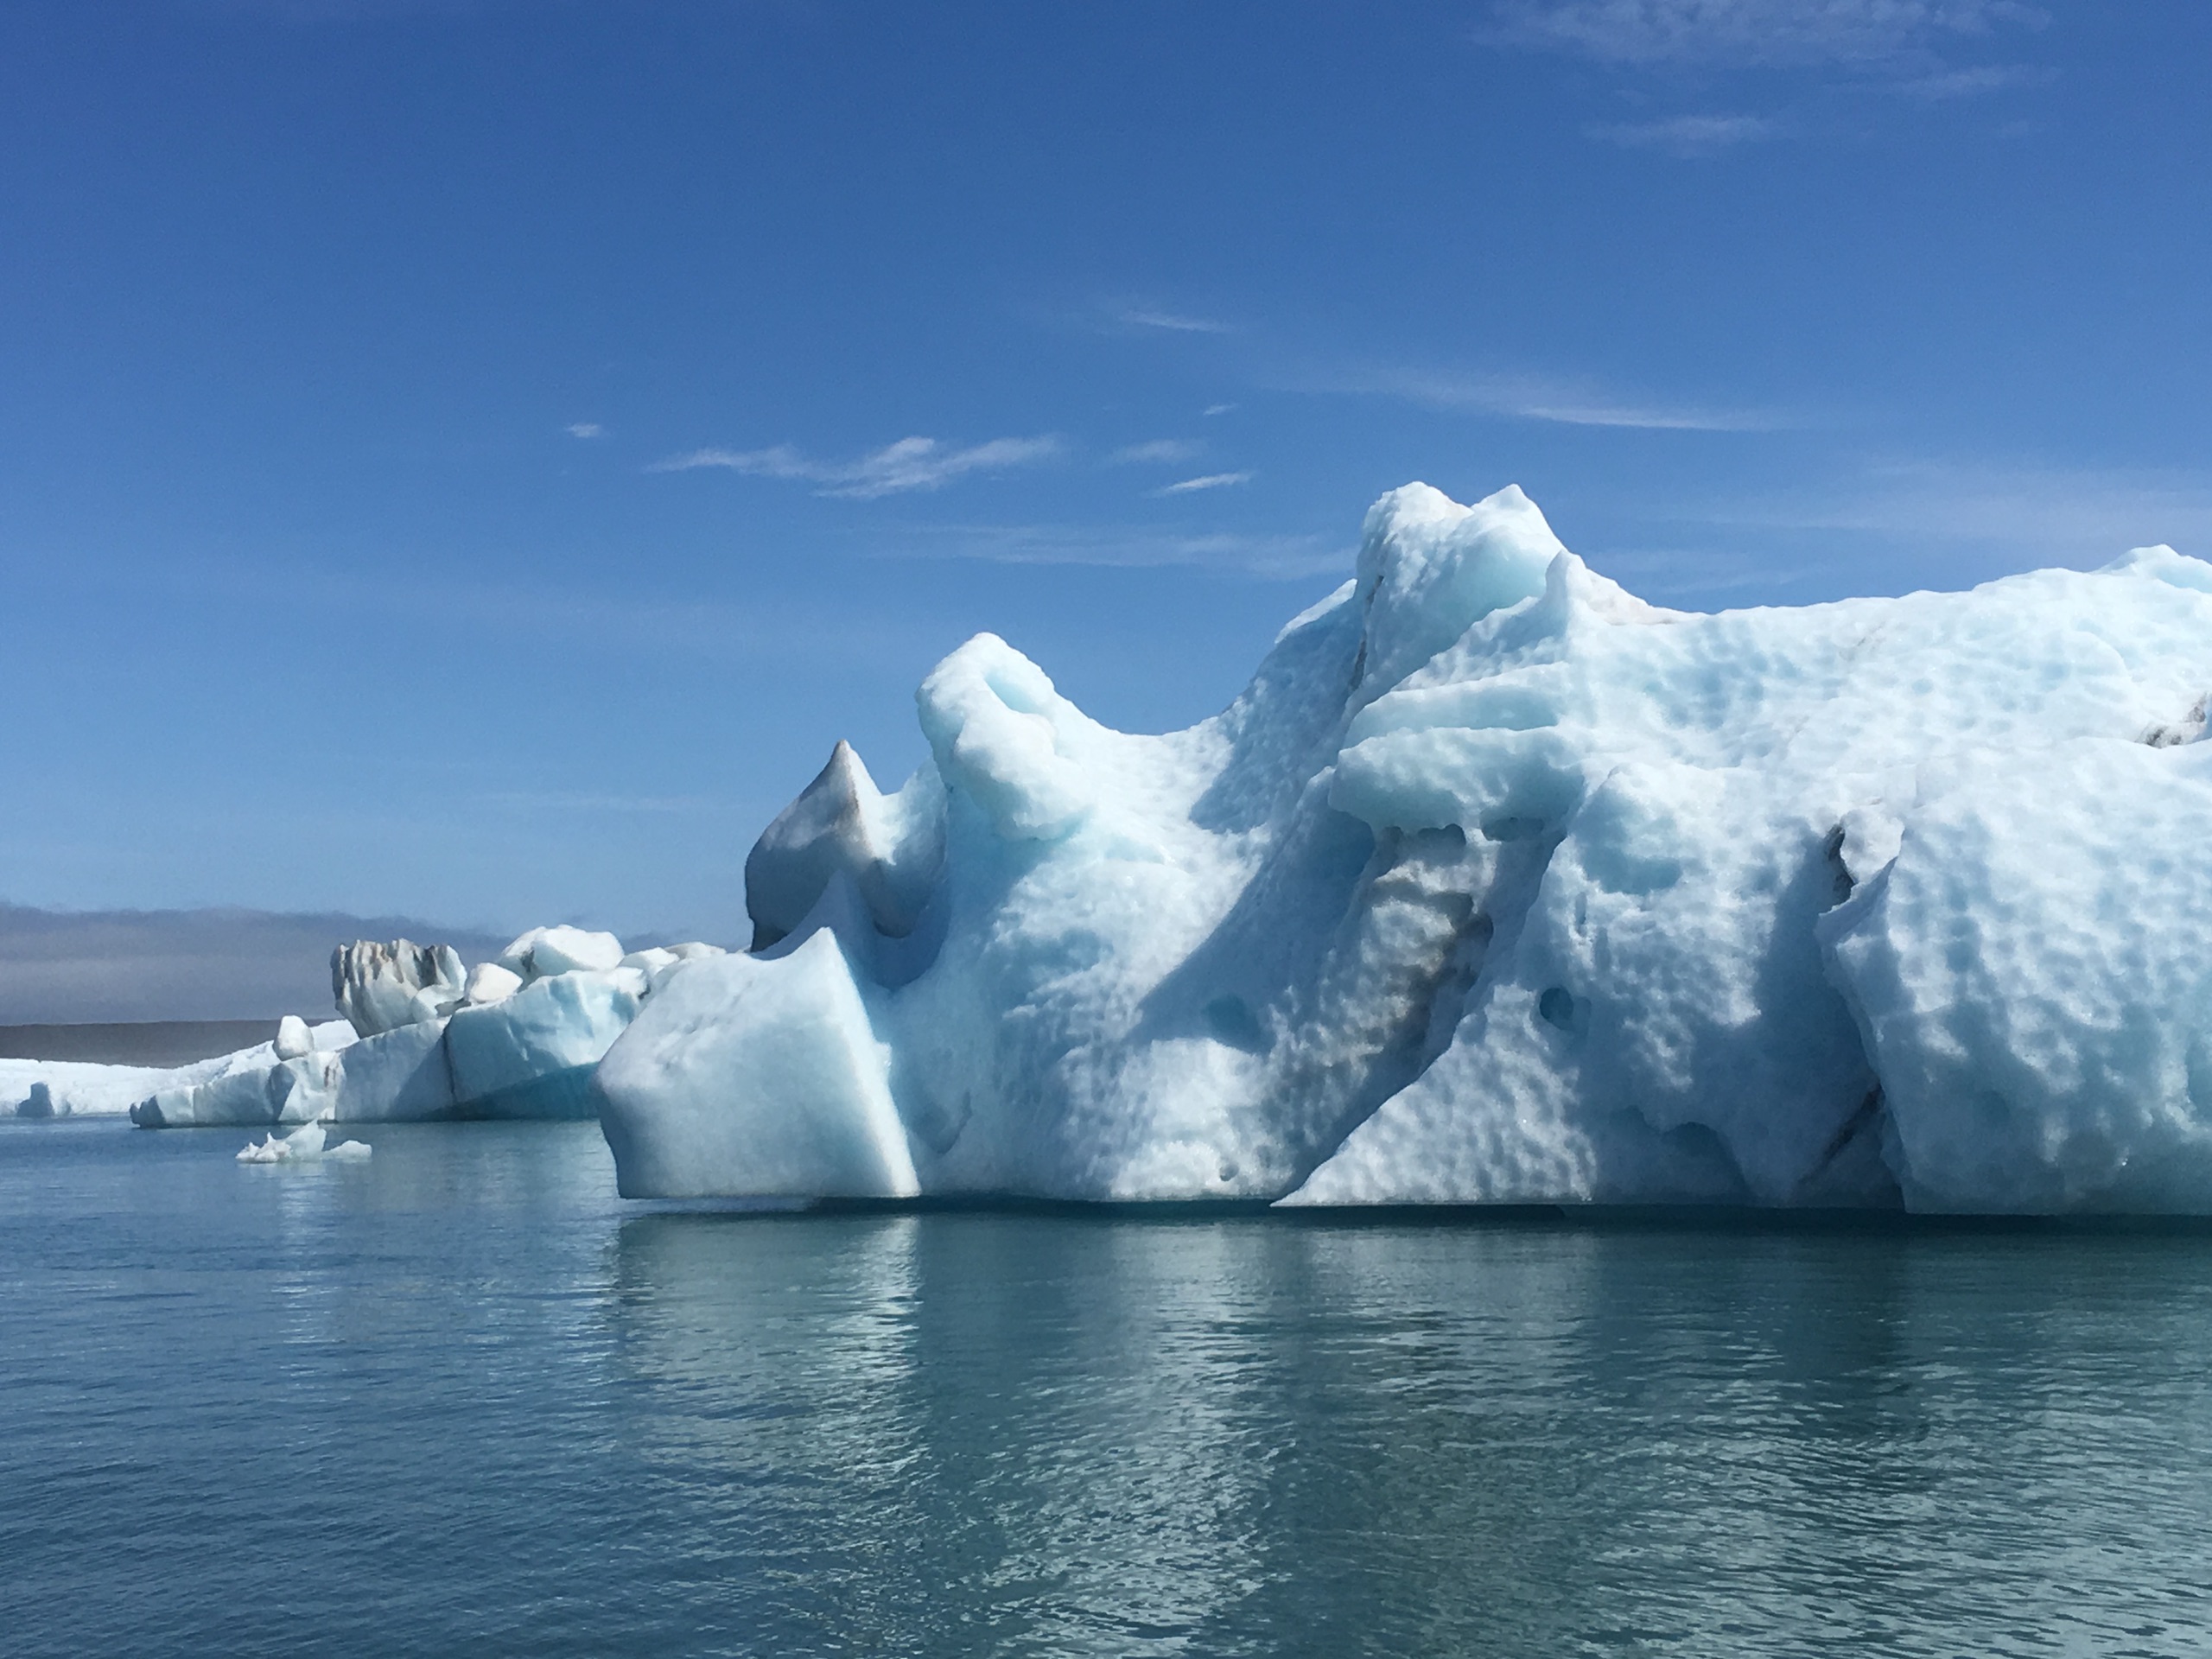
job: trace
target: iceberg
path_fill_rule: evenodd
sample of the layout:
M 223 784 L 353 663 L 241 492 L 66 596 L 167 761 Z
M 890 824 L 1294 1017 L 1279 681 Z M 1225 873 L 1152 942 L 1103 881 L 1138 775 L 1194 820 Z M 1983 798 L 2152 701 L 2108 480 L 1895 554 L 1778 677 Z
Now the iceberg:
M 199 1086 L 247 1071 L 262 1077 L 283 1058 L 283 1046 L 296 1035 L 282 1027 L 276 1039 L 230 1054 L 169 1068 L 83 1062 L 0 1059 L 0 1114 L 11 1110 L 19 1117 L 126 1116 L 141 1103 L 161 1094 L 176 1100 Z M 311 1027 L 300 1021 L 312 1051 L 320 1052 L 353 1041 L 355 1033 L 347 1021 L 335 1020 Z
M 698 943 L 626 955 L 615 936 L 563 926 L 531 930 L 511 944 L 499 961 L 464 971 L 450 946 L 364 941 L 340 946 L 333 955 L 334 998 L 347 1019 L 310 1028 L 296 1019 L 286 1020 L 275 1041 L 166 1078 L 138 1091 L 127 1109 L 140 1127 L 279 1126 L 319 1122 L 420 1122 L 486 1118 L 590 1119 L 600 1110 L 593 1079 L 600 1060 L 647 999 L 686 966 L 722 954 Z
M 755 950 L 690 972 L 640 1007 L 599 1067 L 601 1116 L 624 1194 L 635 1198 L 1007 1196 L 1121 1202 L 1232 1199 L 1293 1205 L 1706 1204 L 1980 1212 L 2212 1212 L 2212 880 L 2199 854 L 2212 823 L 2212 567 L 2158 547 L 2094 571 L 2042 570 L 1960 592 L 1703 614 L 1654 607 L 1584 565 L 1516 487 L 1467 507 L 1419 484 L 1389 493 L 1369 512 L 1354 579 L 1288 625 L 1230 709 L 1185 732 L 1134 736 L 1090 721 L 1004 640 L 979 635 L 931 671 L 917 696 L 930 759 L 889 795 L 846 746 L 764 836 L 746 868 Z

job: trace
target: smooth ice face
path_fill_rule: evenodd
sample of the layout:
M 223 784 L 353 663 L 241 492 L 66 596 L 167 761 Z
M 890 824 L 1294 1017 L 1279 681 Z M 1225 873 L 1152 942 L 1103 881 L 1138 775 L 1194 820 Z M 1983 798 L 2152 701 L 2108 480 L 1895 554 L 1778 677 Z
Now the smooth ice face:
M 1370 512 L 1354 582 L 1290 625 L 1236 705 L 1190 731 L 1138 738 L 1098 727 L 1004 640 L 981 635 L 933 671 L 917 698 L 931 764 L 887 807 L 847 750 L 785 816 L 749 867 L 777 959 L 734 959 L 665 1024 L 650 1009 L 601 1069 L 620 1089 L 607 1118 L 626 1193 L 717 1195 L 848 1190 L 849 1160 L 787 1149 L 884 1122 L 875 1061 L 919 1190 L 1133 1200 L 1229 1197 L 1300 1203 L 1699 1202 L 1988 1210 L 2212 1210 L 2195 941 L 2212 918 L 2212 877 L 2200 874 L 2206 708 L 2212 705 L 2212 568 L 2158 548 L 2090 574 L 2047 570 L 1961 593 L 1705 615 L 1656 609 L 1582 565 L 1516 489 L 1466 508 L 1411 485 Z M 928 880 L 883 896 L 891 867 Z M 808 1081 L 799 1053 L 841 1080 Z
M 462 1007 L 446 1023 L 444 1041 L 455 1100 L 467 1105 L 472 1116 L 591 1117 L 600 1104 L 591 1087 L 592 1071 L 638 1012 L 645 985 L 643 975 L 620 969 L 603 973 L 573 971 L 543 977 L 489 1006 Z
M 910 1197 L 919 1190 L 889 1084 L 887 1051 L 875 1038 L 861 995 L 832 931 L 821 931 L 780 958 L 730 956 L 695 967 L 668 986 L 599 1069 L 602 1118 L 626 1197 Z

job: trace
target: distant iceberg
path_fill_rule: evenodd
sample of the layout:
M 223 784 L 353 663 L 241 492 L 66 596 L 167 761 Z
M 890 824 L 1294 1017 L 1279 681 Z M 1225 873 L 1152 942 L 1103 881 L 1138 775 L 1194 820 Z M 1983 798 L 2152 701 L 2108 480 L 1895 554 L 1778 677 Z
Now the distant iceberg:
M 333 955 L 334 1001 L 347 1018 L 313 1027 L 288 1018 L 275 1041 L 182 1073 L 130 1104 L 131 1120 L 146 1128 L 435 1121 L 479 1118 L 589 1119 L 599 1109 L 592 1077 L 602 1055 L 658 987 L 684 963 L 721 954 L 715 946 L 694 944 L 626 953 L 616 936 L 565 926 L 534 929 L 515 940 L 497 961 L 465 971 L 451 947 L 395 941 L 343 944 Z
M 2212 1211 L 2212 748 L 2201 741 L 2212 692 L 2212 567 L 2156 547 L 2092 574 L 2046 570 L 1957 593 L 1698 615 L 1654 608 L 1585 567 L 1516 488 L 1466 508 L 1419 484 L 1388 494 L 1369 514 L 1356 580 L 1286 627 L 1244 694 L 1218 718 L 1164 737 L 1126 735 L 1088 720 L 1018 651 L 979 635 L 932 671 L 917 699 L 931 760 L 888 797 L 847 747 L 765 835 L 746 870 L 757 950 L 695 963 L 642 1007 L 598 1067 L 603 1122 L 626 1195 L 664 1198 L 991 1194 L 1099 1200 L 1255 1199 L 1296 1205 L 1706 1203 L 1951 1211 Z

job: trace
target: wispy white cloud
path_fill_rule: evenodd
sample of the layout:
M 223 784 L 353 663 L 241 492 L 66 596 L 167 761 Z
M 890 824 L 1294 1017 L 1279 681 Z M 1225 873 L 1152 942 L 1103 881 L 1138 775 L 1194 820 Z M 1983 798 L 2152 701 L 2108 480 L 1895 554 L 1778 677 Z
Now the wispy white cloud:
M 1775 126 L 1766 118 L 1746 115 L 1690 114 L 1652 122 L 1593 126 L 1586 130 L 1591 137 L 1630 148 L 1650 149 L 1684 157 L 1708 156 L 1746 143 L 1762 141 L 1775 136 Z
M 1981 66 L 1921 76 L 1897 83 L 1895 91 L 1923 102 L 1944 102 L 2047 85 L 2057 77 L 2057 70 L 2044 67 L 2017 64 Z
M 571 436 L 580 440 L 588 440 L 596 439 L 604 435 L 605 428 L 598 423 L 580 422 L 569 424 L 565 429 Z
M 960 524 L 928 527 L 918 539 L 884 551 L 883 556 L 961 559 L 997 563 L 1141 569 L 1190 567 L 1280 581 L 1349 573 L 1357 556 L 1354 544 L 1332 536 L 1187 532 L 1160 527 Z
M 1255 474 L 1249 471 L 1219 473 L 1190 478 L 1166 486 L 1152 493 L 1157 497 L 1172 497 L 1249 484 Z
M 2048 14 L 2019 0 L 1500 0 L 1487 36 L 1502 43 L 1573 53 L 1615 64 L 1735 63 L 1765 66 L 1865 65 L 1891 60 L 1948 40 L 1986 36 L 2003 26 L 2040 26 Z
M 1115 302 L 1103 308 L 1108 321 L 1127 329 L 1201 334 L 1226 334 L 1236 331 L 1231 324 L 1207 317 L 1139 303 Z
M 2014 572 L 2053 566 L 2088 569 L 2108 563 L 2132 548 L 2163 541 L 2196 556 L 2212 556 L 2212 471 L 2066 467 L 2028 461 L 1914 461 L 1862 462 L 1826 476 L 1740 490 L 1641 491 L 1613 510 L 1614 531 L 1576 544 L 1594 567 L 1649 600 L 1702 608 L 1712 604 L 1783 602 L 1917 588 L 1956 588 Z
M 1937 543 L 1976 543 L 2013 553 L 2014 569 L 2044 563 L 2101 564 L 2135 546 L 2164 541 L 2197 556 L 2212 556 L 2212 476 L 2174 472 L 1916 462 L 1874 467 L 1855 480 L 1775 499 L 1718 505 L 1697 517 L 1712 524 L 1796 531 L 1850 532 Z
M 1206 407 L 1202 412 L 1205 417 L 1215 417 L 1231 412 L 1239 406 L 1234 403 L 1217 403 Z
M 820 486 L 817 493 L 831 497 L 872 499 L 891 494 L 934 490 L 963 475 L 1006 470 L 1051 460 L 1063 452 L 1061 440 L 1050 436 L 1001 438 L 964 448 L 947 446 L 931 437 L 906 437 L 851 462 L 828 462 L 812 459 L 787 443 L 748 452 L 710 448 L 687 452 L 653 464 L 650 471 L 666 473 L 721 467 L 747 475 L 808 482 Z
M 1465 374 L 1404 368 L 1370 367 L 1319 377 L 1287 389 L 1390 397 L 1430 408 L 1570 425 L 1654 430 L 1750 432 L 1784 429 L 1797 423 L 1775 411 L 1635 397 L 1588 381 L 1525 375 Z
M 1115 451 L 1108 459 L 1115 464 L 1170 464 L 1193 460 L 1203 451 L 1204 445 L 1193 440 L 1163 438 L 1128 445 Z

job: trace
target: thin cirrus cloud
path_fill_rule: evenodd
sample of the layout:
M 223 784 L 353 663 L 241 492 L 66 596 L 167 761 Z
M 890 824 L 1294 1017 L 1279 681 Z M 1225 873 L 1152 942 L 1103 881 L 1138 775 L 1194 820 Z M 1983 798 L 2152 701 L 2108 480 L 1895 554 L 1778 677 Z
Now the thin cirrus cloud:
M 2164 543 L 2200 556 L 2212 552 L 2212 475 L 2202 472 L 2065 468 L 2037 464 L 1978 464 L 1916 461 L 1869 466 L 1859 477 L 1770 498 L 1710 505 L 1702 513 L 1688 514 L 1708 524 L 1806 531 L 1855 532 L 1924 544 L 1932 540 L 1980 544 L 1999 550 L 2014 569 L 2041 563 L 2094 567 L 2142 544 Z
M 1571 53 L 1618 65 L 1866 66 L 1928 51 L 1944 42 L 1987 37 L 2002 28 L 2041 27 L 2049 15 L 2019 0 L 1500 0 L 1484 34 L 1496 43 Z
M 1330 536 L 1225 532 L 1187 533 L 1160 528 L 1043 524 L 1010 525 L 946 524 L 921 527 L 918 538 L 882 552 L 882 557 L 943 558 L 1007 564 L 1084 566 L 1117 569 L 1193 568 L 1235 573 L 1267 580 L 1300 580 L 1346 574 L 1352 566 L 1356 550 Z
M 1249 471 L 1219 473 L 1190 478 L 1166 486 L 1151 493 L 1157 497 L 1173 497 L 1223 488 L 1238 486 L 1249 483 L 1255 474 Z
M 1759 142 L 1776 136 L 1774 124 L 1762 118 L 1745 115 L 1692 114 L 1645 123 L 1599 125 L 1587 129 L 1588 137 L 1626 148 L 1652 149 L 1676 156 L 1693 157 L 1713 155 L 1748 143 Z
M 2057 71 L 2048 67 L 2013 64 L 1980 66 L 1923 76 L 1897 83 L 1894 91 L 1926 104 L 1945 102 L 2048 85 L 2057 78 Z
M 966 475 L 1001 472 L 1054 459 L 1064 451 L 1060 439 L 1050 435 L 1027 438 L 1001 438 L 963 448 L 922 436 L 906 437 L 848 463 L 814 460 L 788 443 L 748 452 L 710 448 L 687 452 L 653 464 L 649 471 L 668 473 L 720 467 L 745 475 L 811 483 L 822 496 L 870 499 L 893 494 L 932 491 Z
M 1674 402 L 1632 397 L 1589 382 L 1522 375 L 1465 374 L 1388 367 L 1357 370 L 1324 377 L 1285 389 L 1391 397 L 1427 408 L 1575 426 L 1651 430 L 1733 432 L 1780 431 L 1798 423 L 1774 411 Z
M 1104 308 L 1108 321 L 1126 329 L 1198 334 L 1226 334 L 1236 331 L 1232 325 L 1215 319 L 1140 304 L 1114 303 Z
M 605 429 L 601 423 L 590 422 L 578 422 L 569 425 L 564 429 L 570 436 L 581 440 L 592 440 L 604 436 Z
M 1162 438 L 1127 445 L 1113 452 L 1109 457 L 1109 461 L 1116 465 L 1173 464 L 1194 460 L 1205 447 L 1194 440 Z

